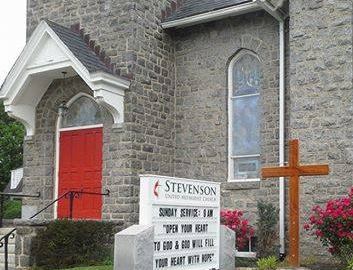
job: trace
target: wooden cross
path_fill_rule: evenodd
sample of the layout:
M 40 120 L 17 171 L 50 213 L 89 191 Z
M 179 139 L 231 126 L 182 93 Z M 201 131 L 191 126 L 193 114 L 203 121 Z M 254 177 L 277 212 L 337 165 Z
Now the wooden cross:
M 262 178 L 281 177 L 290 177 L 289 186 L 289 207 L 290 211 L 289 238 L 289 262 L 291 266 L 295 267 L 299 267 L 299 177 L 302 176 L 329 175 L 329 165 L 299 165 L 299 140 L 290 140 L 289 145 L 289 162 L 288 166 L 262 168 Z

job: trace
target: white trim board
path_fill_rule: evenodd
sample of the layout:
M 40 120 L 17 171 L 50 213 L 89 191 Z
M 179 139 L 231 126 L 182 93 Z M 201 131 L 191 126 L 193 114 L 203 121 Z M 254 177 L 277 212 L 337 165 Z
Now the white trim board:
M 99 128 L 103 128 L 103 124 L 96 124 L 98 125 L 94 125 L 78 126 L 73 127 L 61 128 L 58 130 L 61 132 L 68 131 L 81 130 L 90 129 Z

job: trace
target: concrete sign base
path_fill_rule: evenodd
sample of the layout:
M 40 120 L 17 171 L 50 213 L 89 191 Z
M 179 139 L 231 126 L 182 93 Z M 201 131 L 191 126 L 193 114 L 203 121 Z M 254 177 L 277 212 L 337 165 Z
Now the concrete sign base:
M 147 225 L 134 225 L 120 232 L 115 235 L 114 262 L 114 270 L 149 270 L 153 269 L 154 239 L 154 227 Z

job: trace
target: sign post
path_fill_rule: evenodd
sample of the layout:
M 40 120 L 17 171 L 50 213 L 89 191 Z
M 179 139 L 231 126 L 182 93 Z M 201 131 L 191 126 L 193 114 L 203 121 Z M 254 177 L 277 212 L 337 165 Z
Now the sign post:
M 176 270 L 183 269 L 198 270 L 219 269 L 220 224 L 220 184 L 212 182 L 151 175 L 142 175 L 140 185 L 140 225 L 154 225 L 154 245 L 153 270 L 160 269 L 171 269 Z
M 270 167 L 262 169 L 262 178 L 281 177 L 290 177 L 289 184 L 289 207 L 290 211 L 289 216 L 290 221 L 289 226 L 289 262 L 291 266 L 295 267 L 299 267 L 299 177 L 302 176 L 329 175 L 329 165 L 299 165 L 299 140 L 291 140 L 289 143 L 289 162 L 288 166 L 278 167 Z

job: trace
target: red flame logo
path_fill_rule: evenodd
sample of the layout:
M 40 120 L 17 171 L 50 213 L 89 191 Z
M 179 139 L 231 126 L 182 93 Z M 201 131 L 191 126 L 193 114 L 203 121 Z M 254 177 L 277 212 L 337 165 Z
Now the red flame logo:
M 160 196 L 159 195 L 158 192 L 158 188 L 160 185 L 159 186 L 159 181 L 157 181 L 154 186 L 154 188 L 153 192 L 156 197 Z

